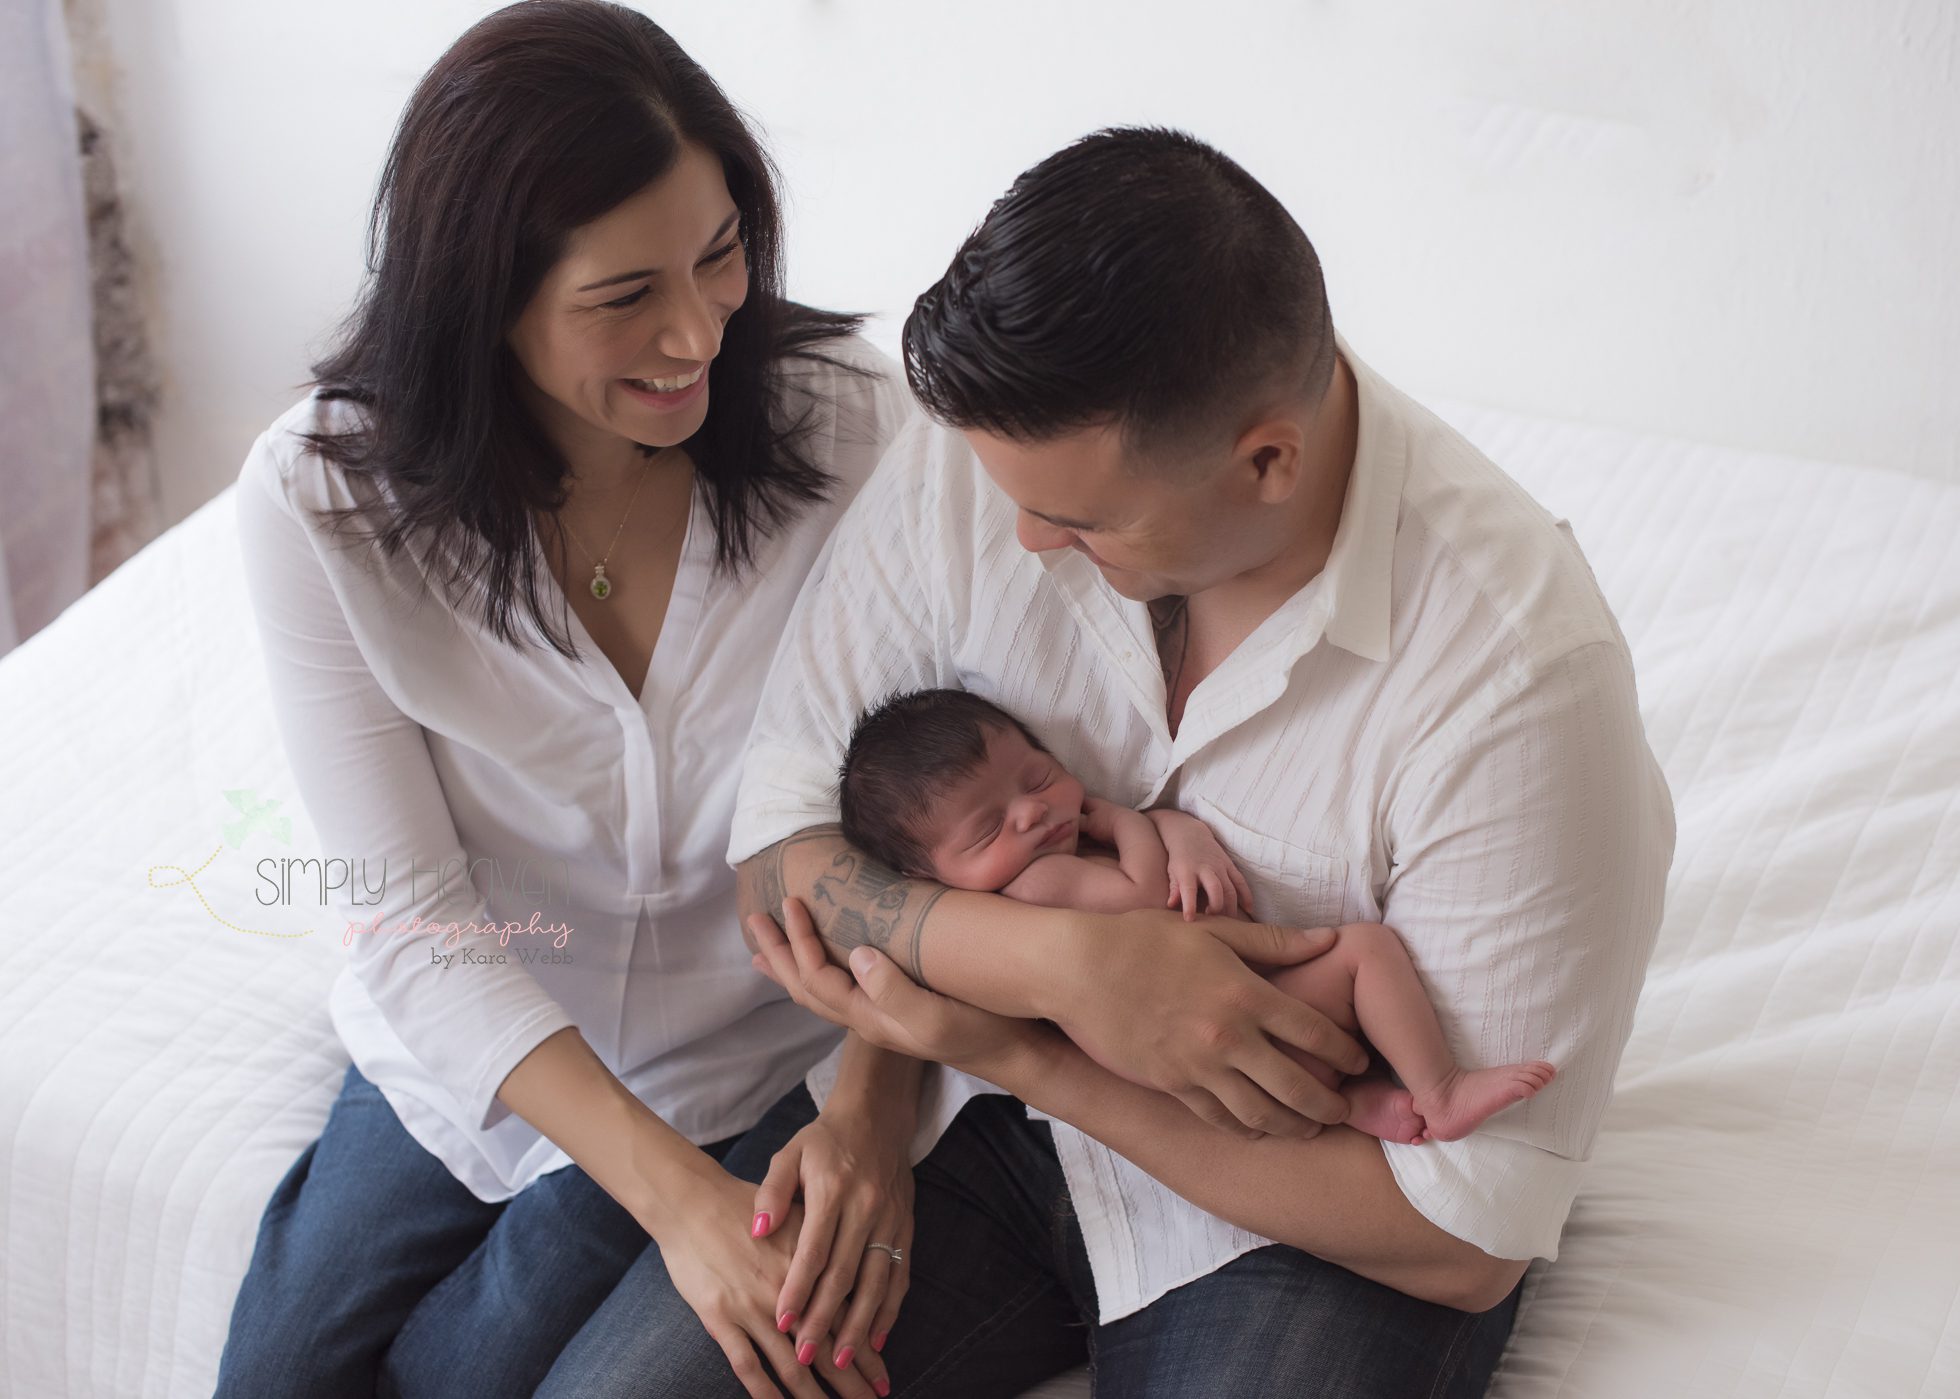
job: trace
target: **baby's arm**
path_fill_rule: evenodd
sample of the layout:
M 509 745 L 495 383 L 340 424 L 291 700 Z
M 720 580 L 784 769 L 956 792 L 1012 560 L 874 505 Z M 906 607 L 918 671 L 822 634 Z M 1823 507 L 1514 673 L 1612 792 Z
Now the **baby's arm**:
M 1050 907 L 1064 907 L 1089 912 L 1115 913 L 1164 908 L 1168 896 L 1167 853 L 1152 821 L 1142 814 L 1096 798 L 1086 800 L 1082 835 L 1116 849 L 1118 864 L 1064 853 L 1040 856 L 999 892 L 1020 901 Z
M 1084 807 L 1083 835 L 1116 849 L 1120 871 L 1135 887 L 1138 908 L 1164 908 L 1168 898 L 1168 851 L 1155 823 L 1147 815 L 1099 798 L 1088 797 Z
M 1226 916 L 1252 917 L 1250 889 L 1238 867 L 1202 820 L 1174 808 L 1161 808 L 1144 813 L 1154 824 L 1168 855 L 1168 901 L 1172 907 L 1181 906 L 1188 922 L 1201 912 Z

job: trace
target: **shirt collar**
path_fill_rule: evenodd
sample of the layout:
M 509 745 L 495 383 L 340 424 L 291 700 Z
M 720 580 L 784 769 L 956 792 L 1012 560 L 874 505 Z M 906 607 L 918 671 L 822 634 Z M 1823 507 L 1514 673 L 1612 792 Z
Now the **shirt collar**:
M 1402 422 L 1387 399 L 1394 391 L 1355 355 L 1337 331 L 1336 347 L 1355 377 L 1358 422 L 1354 460 L 1346 490 L 1340 523 L 1321 580 L 1329 610 L 1325 633 L 1328 641 L 1355 655 L 1379 663 L 1389 659 L 1391 589 L 1394 548 L 1406 471 L 1406 442 Z

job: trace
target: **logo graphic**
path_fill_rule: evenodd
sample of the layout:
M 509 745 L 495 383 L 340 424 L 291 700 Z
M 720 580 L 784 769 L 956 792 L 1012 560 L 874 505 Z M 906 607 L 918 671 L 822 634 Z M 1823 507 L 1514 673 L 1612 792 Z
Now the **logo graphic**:
M 503 964 L 512 940 L 550 939 L 550 951 L 519 945 L 516 957 L 526 963 L 571 963 L 572 955 L 565 949 L 572 930 L 565 922 L 543 922 L 534 910 L 527 921 L 453 921 L 416 914 L 404 920 L 353 917 L 347 922 L 341 941 L 349 946 L 357 936 L 422 936 L 439 939 L 447 953 L 431 950 L 432 966 Z M 246 926 L 222 915 L 196 881 L 229 849 L 238 851 L 257 835 L 290 847 L 293 820 L 279 813 L 282 803 L 245 788 L 222 792 L 233 816 L 220 822 L 222 840 L 194 870 L 175 864 L 150 865 L 147 874 L 149 888 L 188 888 L 211 919 L 234 931 L 281 940 L 308 937 L 312 928 L 295 933 Z M 420 881 L 433 878 L 437 903 L 445 902 L 452 879 L 475 898 L 477 878 L 503 894 L 548 904 L 571 897 L 569 876 L 564 859 L 517 858 L 513 868 L 492 857 L 446 859 L 430 863 L 412 855 L 408 860 L 409 903 L 417 904 Z M 322 905 L 338 895 L 352 910 L 383 903 L 389 877 L 388 860 L 382 860 L 379 881 L 372 879 L 367 858 L 265 856 L 256 861 L 260 904 L 289 906 L 300 888 L 315 886 Z
M 279 800 L 260 800 L 251 789 L 232 789 L 223 794 L 241 815 L 241 819 L 223 824 L 222 833 L 227 843 L 234 849 L 239 848 L 247 837 L 255 831 L 264 831 L 283 844 L 291 845 L 291 821 L 289 817 L 274 815 L 282 804 Z
M 291 842 L 291 821 L 289 817 L 275 815 L 281 804 L 278 800 L 261 800 L 252 789 L 231 789 L 222 794 L 238 814 L 238 819 L 223 821 L 221 831 L 223 840 L 195 870 L 172 864 L 150 865 L 147 872 L 148 887 L 161 889 L 188 887 L 211 918 L 228 928 L 253 935 L 281 939 L 303 938 L 311 934 L 310 928 L 298 933 L 286 933 L 243 926 L 225 917 L 214 908 L 195 880 L 224 852 L 226 844 L 236 851 L 254 834 L 261 832 L 286 845 Z M 159 880 L 159 871 L 174 874 L 178 878 Z

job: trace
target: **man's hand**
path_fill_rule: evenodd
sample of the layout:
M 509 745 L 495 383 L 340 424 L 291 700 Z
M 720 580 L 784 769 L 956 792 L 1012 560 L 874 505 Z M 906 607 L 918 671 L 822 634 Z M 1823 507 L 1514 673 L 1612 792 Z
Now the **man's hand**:
M 1369 1060 L 1359 1044 L 1319 1011 L 1277 989 L 1246 964 L 1289 965 L 1305 962 L 1335 945 L 1334 929 L 1301 930 L 1223 918 L 1206 918 L 1187 924 L 1178 913 L 1143 912 L 1080 921 L 1068 947 L 1059 950 L 1054 989 L 1043 1010 L 1102 1067 L 1133 1082 L 1171 1094 L 1206 1122 L 1244 1136 L 1316 1134 L 1321 1125 L 1344 1122 L 1348 1104 L 1281 1047 L 1290 1044 L 1349 1074 L 1365 1071 Z

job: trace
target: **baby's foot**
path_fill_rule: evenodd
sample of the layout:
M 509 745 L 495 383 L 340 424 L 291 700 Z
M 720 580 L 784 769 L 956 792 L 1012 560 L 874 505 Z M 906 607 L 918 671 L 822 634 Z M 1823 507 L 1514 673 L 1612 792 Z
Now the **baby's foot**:
M 1426 1139 L 1453 1141 L 1468 1135 L 1487 1118 L 1514 1103 L 1533 1097 L 1552 1080 L 1557 1070 L 1547 1061 L 1531 1061 L 1480 1070 L 1455 1069 L 1435 1091 L 1414 1095 L 1413 1103 L 1426 1125 Z
M 1343 1090 L 1351 1108 L 1344 1124 L 1380 1139 L 1414 1145 L 1424 1139 L 1425 1123 L 1414 1107 L 1412 1093 L 1384 1077 L 1371 1077 L 1349 1080 Z

